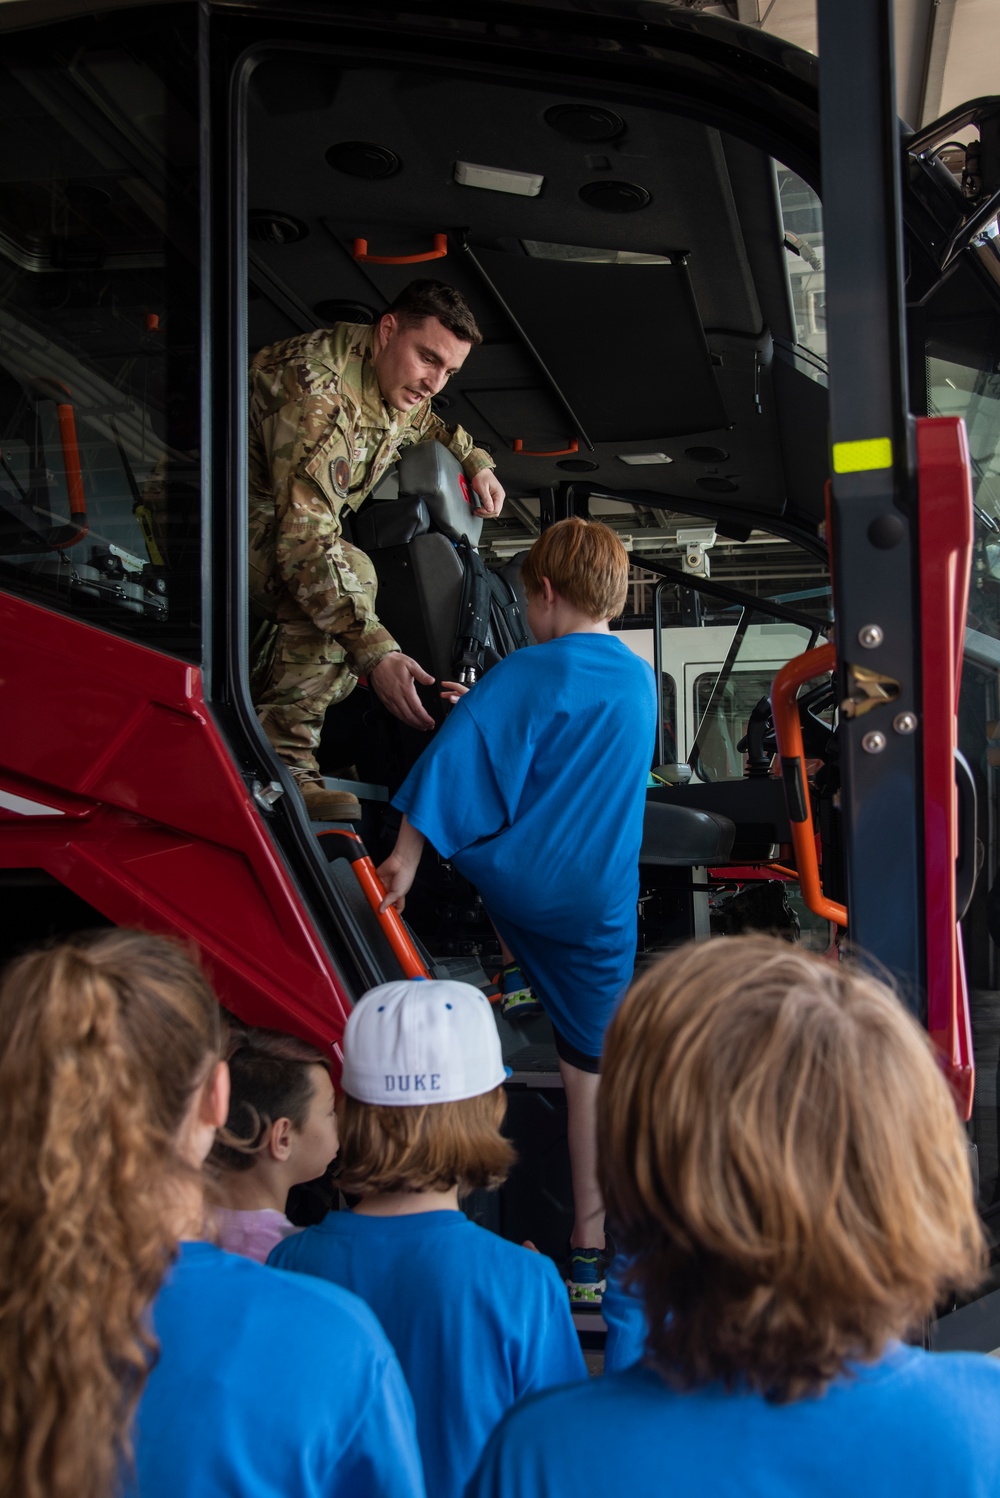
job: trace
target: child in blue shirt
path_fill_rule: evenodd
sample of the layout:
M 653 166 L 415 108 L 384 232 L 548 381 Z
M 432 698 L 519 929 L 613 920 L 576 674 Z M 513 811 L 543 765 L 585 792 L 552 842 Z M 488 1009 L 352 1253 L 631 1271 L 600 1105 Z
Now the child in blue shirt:
M 974 1289 L 985 1268 L 983 1235 L 975 1207 L 965 1133 L 925 1033 L 886 987 L 845 963 L 837 966 L 779 940 L 755 935 L 691 944 L 670 954 L 633 987 L 608 1030 L 599 1104 L 601 1179 L 624 1254 L 625 1285 L 642 1297 L 647 1326 L 644 1359 L 587 1385 L 543 1394 L 518 1408 L 498 1428 L 468 1489 L 468 1498 L 575 1498 L 584 1490 L 672 1498 L 883 1498 L 890 1493 L 915 1498 L 991 1498 L 1000 1491 L 1000 1364 L 978 1353 L 931 1354 L 902 1342 L 951 1291 Z
M 19 958 L 0 982 L 0 1429 L 0 1493 L 55 1498 L 275 1498 L 425 1498 L 411 1400 L 396 1358 L 373 1314 L 357 1298 L 334 1286 L 277 1273 L 206 1242 L 203 1164 L 228 1107 L 228 1070 L 221 1056 L 219 1007 L 206 981 L 179 945 L 144 933 L 113 930 Z
M 459 1498 L 496 1422 L 525 1394 L 587 1376 L 564 1289 L 552 1261 L 476 1226 L 459 1210 L 459 1193 L 500 1184 L 513 1161 L 512 1148 L 499 1132 L 505 1109 L 504 1068 L 490 1003 L 478 989 L 451 981 L 397 982 L 373 989 L 358 1002 L 345 1026 L 340 1127 L 341 1187 L 363 1198 L 353 1211 L 331 1213 L 324 1222 L 278 1244 L 268 1263 L 328 1280 L 360 1296 L 376 1314 L 397 1354 L 412 1391 L 428 1492 L 436 1498 Z
M 625 607 L 629 558 L 615 532 L 600 524 L 571 518 L 546 530 L 529 552 L 520 570 L 528 601 L 527 618 L 538 645 L 505 658 L 459 701 L 392 802 L 405 814 L 395 849 L 378 871 L 387 889 L 386 903 L 402 908 L 426 839 L 476 886 L 496 928 L 552 1019 L 565 1093 L 574 1203 L 569 1282 L 572 1299 L 598 1301 L 603 1290 L 604 1211 L 596 1176 L 595 1118 L 598 1076 L 604 1030 L 633 973 L 636 943 L 636 905 L 646 783 L 654 747 L 656 700 L 651 668 L 609 631 L 609 621 Z

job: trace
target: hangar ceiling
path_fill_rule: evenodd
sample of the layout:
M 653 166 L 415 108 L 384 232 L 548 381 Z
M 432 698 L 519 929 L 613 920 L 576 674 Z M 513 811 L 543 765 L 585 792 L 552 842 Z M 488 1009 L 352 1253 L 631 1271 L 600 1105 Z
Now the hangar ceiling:
M 995 0 L 895 0 L 897 112 L 915 128 L 928 123 L 970 98 L 996 93 L 1000 84 L 996 60 L 1000 52 L 1000 9 Z M 810 51 L 817 52 L 816 0 L 675 0 L 661 0 L 667 5 L 730 17 L 755 26 Z

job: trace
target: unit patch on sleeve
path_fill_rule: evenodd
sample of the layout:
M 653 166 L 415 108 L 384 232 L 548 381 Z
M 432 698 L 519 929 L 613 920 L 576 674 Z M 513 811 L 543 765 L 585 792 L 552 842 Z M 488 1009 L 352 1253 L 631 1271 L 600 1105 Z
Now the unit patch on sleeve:
M 331 474 L 335 491 L 338 496 L 342 498 L 347 497 L 351 473 L 350 465 L 345 457 L 339 457 L 331 464 Z

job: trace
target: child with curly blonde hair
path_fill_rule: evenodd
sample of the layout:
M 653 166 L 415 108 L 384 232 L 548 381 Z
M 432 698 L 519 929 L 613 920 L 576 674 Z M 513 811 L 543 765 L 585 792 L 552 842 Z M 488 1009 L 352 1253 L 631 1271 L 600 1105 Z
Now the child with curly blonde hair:
M 20 957 L 0 980 L 0 1492 L 15 1498 L 110 1498 L 123 1492 L 149 1498 L 268 1498 L 424 1497 L 411 1402 L 397 1360 L 371 1312 L 338 1288 L 276 1273 L 206 1242 L 203 1164 L 227 1115 L 229 1088 L 216 998 L 192 959 L 176 943 L 144 933 L 114 930 Z

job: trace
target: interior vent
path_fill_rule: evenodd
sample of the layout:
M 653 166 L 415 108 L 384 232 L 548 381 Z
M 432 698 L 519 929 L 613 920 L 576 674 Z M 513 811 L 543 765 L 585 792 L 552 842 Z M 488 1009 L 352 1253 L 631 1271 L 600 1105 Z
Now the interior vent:
M 553 106 L 545 112 L 545 122 L 555 131 L 579 142 L 595 142 L 612 140 L 623 133 L 626 127 L 624 122 L 617 114 L 601 106 L 573 103 Z
M 355 177 L 373 180 L 386 178 L 397 172 L 401 165 L 400 158 L 389 148 L 371 142 L 357 141 L 349 141 L 336 144 L 327 150 L 326 157 L 328 164 L 338 171 Z
M 299 220 L 289 215 L 268 210 L 251 210 L 248 214 L 248 238 L 259 243 L 276 244 L 285 244 L 297 242 L 307 237 L 309 231 L 306 225 Z
M 572 458 L 559 461 L 556 465 L 561 470 L 573 473 L 581 473 L 595 471 L 599 465 L 595 462 L 580 458 Z
M 596 181 L 584 185 L 579 192 L 580 198 L 590 206 L 603 211 L 620 213 L 637 211 L 646 207 L 652 199 L 650 193 L 639 185 L 625 182 L 609 181 Z
M 728 452 L 720 447 L 704 445 L 705 446 L 693 446 L 685 448 L 685 456 L 693 461 L 708 464 L 719 464 L 727 461 L 729 456 Z
M 356 301 L 343 299 L 330 299 L 314 304 L 314 310 L 322 326 L 330 326 L 339 322 L 363 324 L 373 324 L 376 319 L 376 313 L 370 306 Z
M 696 480 L 697 486 L 709 492 L 719 494 L 733 493 L 738 491 L 738 484 L 728 478 L 707 476 Z

